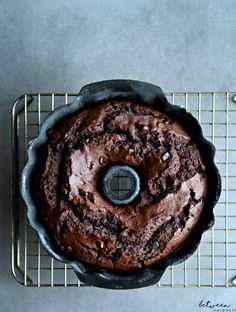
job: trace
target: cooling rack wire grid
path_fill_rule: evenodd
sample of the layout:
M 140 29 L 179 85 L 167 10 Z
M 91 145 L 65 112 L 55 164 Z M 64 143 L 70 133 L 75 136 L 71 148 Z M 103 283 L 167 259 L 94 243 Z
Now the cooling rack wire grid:
M 216 146 L 216 163 L 222 178 L 222 192 L 218 203 L 214 210 L 215 216 L 215 224 L 212 229 L 204 233 L 200 246 L 193 256 L 183 263 L 168 268 L 156 287 L 236 287 L 236 92 L 192 92 L 188 93 L 165 93 L 170 102 L 184 107 L 198 119 L 203 129 L 204 136 Z M 20 97 L 15 101 L 12 112 L 12 270 L 17 281 L 26 286 L 87 286 L 78 280 L 73 270 L 69 265 L 60 263 L 49 256 L 41 246 L 37 234 L 28 224 L 26 218 L 26 209 L 19 191 L 19 178 L 27 158 L 26 150 L 29 142 L 37 136 L 43 121 L 51 111 L 60 106 L 73 102 L 77 94 L 58 94 L 26 94 Z

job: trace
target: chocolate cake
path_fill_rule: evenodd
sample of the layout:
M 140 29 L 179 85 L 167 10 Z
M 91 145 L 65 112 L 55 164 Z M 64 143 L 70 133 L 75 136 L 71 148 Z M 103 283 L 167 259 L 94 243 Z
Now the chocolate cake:
M 187 240 L 198 223 L 205 201 L 207 186 L 205 169 L 199 150 L 185 129 L 175 121 L 152 107 L 128 100 L 110 100 L 67 116 L 57 123 L 53 129 L 48 130 L 48 142 L 42 149 L 40 161 L 34 175 L 34 198 L 47 232 L 57 249 L 87 264 L 103 269 L 129 271 L 154 264 L 170 254 Z M 102 191 L 101 182 L 105 171 L 115 165 L 124 165 L 132 167 L 139 175 L 141 184 L 139 193 L 131 203 L 124 205 L 116 205 L 108 200 Z

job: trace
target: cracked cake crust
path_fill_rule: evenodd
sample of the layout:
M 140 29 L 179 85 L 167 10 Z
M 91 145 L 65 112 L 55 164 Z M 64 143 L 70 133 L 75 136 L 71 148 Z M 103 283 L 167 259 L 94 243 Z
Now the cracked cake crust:
M 63 119 L 52 129 L 48 131 L 48 141 L 42 152 L 42 158 L 35 174 L 35 189 L 34 196 L 49 235 L 54 242 L 58 249 L 88 264 L 104 269 L 127 271 L 137 269 L 143 266 L 149 266 L 165 257 L 184 243 L 198 223 L 204 204 L 207 187 L 205 168 L 198 149 L 186 131 L 175 121 L 151 107 L 133 101 L 121 100 L 112 100 L 104 102 L 97 106 L 83 110 Z M 100 190 L 100 179 L 105 169 L 116 164 L 124 164 L 132 167 L 139 173 L 141 180 L 141 191 L 135 200 L 130 204 L 121 206 L 114 205 L 107 201 Z

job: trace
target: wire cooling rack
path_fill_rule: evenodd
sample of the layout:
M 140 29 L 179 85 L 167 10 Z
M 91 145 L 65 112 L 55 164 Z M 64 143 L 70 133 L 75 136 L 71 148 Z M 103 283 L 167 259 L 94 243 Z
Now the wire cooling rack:
M 216 163 L 220 171 L 222 179 L 222 192 L 218 203 L 214 210 L 216 219 L 214 227 L 204 234 L 200 246 L 193 256 L 183 263 L 168 268 L 156 287 L 229 287 L 236 286 L 236 161 L 236 92 L 204 92 L 200 93 L 192 92 L 190 93 L 165 93 L 170 102 L 185 107 L 198 119 L 202 126 L 205 137 L 215 145 L 217 150 L 216 157 Z M 75 99 L 76 94 L 25 94 L 15 101 L 12 112 L 12 270 L 17 281 L 26 286 L 87 286 L 78 280 L 73 270 L 69 265 L 60 263 L 49 256 L 41 246 L 36 232 L 28 225 L 26 217 L 26 209 L 19 191 L 19 178 L 27 158 L 26 150 L 29 142 L 37 136 L 42 123 L 48 114 L 56 108 L 62 105 L 66 105 Z

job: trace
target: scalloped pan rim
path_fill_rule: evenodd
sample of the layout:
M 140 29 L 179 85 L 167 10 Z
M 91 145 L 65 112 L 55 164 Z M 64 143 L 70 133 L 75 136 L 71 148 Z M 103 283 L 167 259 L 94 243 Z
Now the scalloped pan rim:
M 108 80 L 92 83 L 82 87 L 78 95 L 73 103 L 68 105 L 59 107 L 46 118 L 41 128 L 38 138 L 31 142 L 28 151 L 28 161 L 23 170 L 21 178 L 20 187 L 21 193 L 27 207 L 27 217 L 30 224 L 37 232 L 40 238 L 42 244 L 46 251 L 57 260 L 70 264 L 74 269 L 79 279 L 86 284 L 104 288 L 117 289 L 127 289 L 138 288 L 152 285 L 157 283 L 168 266 L 182 262 L 192 255 L 196 250 L 200 242 L 202 234 L 214 225 L 214 220 L 213 209 L 219 198 L 221 191 L 221 180 L 219 172 L 214 163 L 215 149 L 214 145 L 203 137 L 201 126 L 195 118 L 183 108 L 169 103 L 166 98 L 163 92 L 159 87 L 152 84 L 140 81 L 123 79 L 121 80 Z M 96 105 L 105 100 L 118 98 L 131 99 L 140 101 L 144 104 L 152 105 L 153 107 L 181 123 L 189 133 L 197 145 L 200 151 L 206 165 L 208 184 L 210 188 L 207 193 L 207 197 L 199 223 L 187 241 L 167 257 L 150 267 L 146 267 L 136 271 L 128 273 L 108 271 L 89 267 L 85 264 L 66 255 L 57 251 L 54 247 L 43 225 L 37 218 L 37 209 L 31 193 L 31 187 L 32 173 L 39 158 L 38 152 L 39 148 L 47 142 L 47 129 L 51 128 L 62 118 L 77 111 L 92 105 Z

